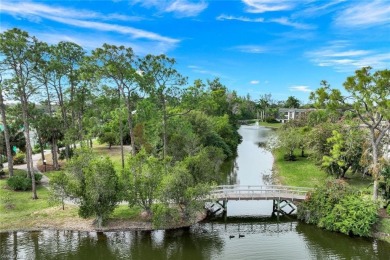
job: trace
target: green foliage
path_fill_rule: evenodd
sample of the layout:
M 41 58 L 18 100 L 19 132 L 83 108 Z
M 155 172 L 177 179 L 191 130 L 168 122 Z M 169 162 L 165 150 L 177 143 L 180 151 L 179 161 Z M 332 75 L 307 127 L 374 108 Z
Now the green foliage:
M 85 148 L 81 150 L 78 150 L 74 158 L 69 163 L 67 167 L 66 174 L 69 174 L 69 192 L 80 201 L 79 214 L 81 217 L 86 218 L 92 216 L 97 216 L 95 221 L 98 227 L 101 227 L 115 208 L 120 198 L 121 192 L 118 178 L 113 165 L 109 158 L 99 158 L 92 153 L 90 149 Z
M 338 231 L 347 235 L 370 236 L 372 227 L 378 220 L 377 212 L 378 208 L 376 204 L 371 200 L 360 196 L 355 194 L 350 194 L 343 197 L 326 216 L 322 218 L 318 224 L 319 226 L 331 231 Z
M 325 185 L 317 187 L 314 191 L 310 193 L 307 199 L 301 203 L 298 213 L 298 218 L 312 224 L 317 225 L 331 231 L 336 231 L 348 234 L 362 236 L 369 236 L 371 231 L 372 226 L 377 220 L 377 206 L 374 201 L 369 200 L 354 192 L 345 182 L 338 180 L 329 180 Z
M 278 122 L 275 117 L 266 117 L 265 120 L 266 123 L 278 123 Z
M 60 152 L 59 158 L 60 160 L 64 160 L 66 157 L 66 151 L 65 149 L 61 149 Z M 74 149 L 73 148 L 69 148 L 69 155 L 68 153 L 69 159 L 73 157 L 74 153 Z
M 111 148 L 111 146 L 117 143 L 118 143 L 118 134 L 109 130 L 107 131 L 105 131 L 98 136 L 98 142 L 101 144 L 106 143 L 110 146 L 108 147 Z
M 152 221 L 154 227 L 157 228 L 170 227 L 175 226 L 180 222 L 181 218 L 179 209 L 174 207 L 169 207 L 169 205 L 165 204 L 154 204 L 152 207 L 153 214 Z
M 13 176 L 7 179 L 7 185 L 12 189 L 16 191 L 22 191 L 31 190 L 32 185 L 31 180 L 32 179 L 21 176 Z
M 167 167 L 169 167 L 168 160 L 160 160 L 157 158 L 146 153 L 145 149 L 141 149 L 141 151 L 135 156 L 128 157 L 126 166 L 122 175 L 124 179 L 126 190 L 126 199 L 131 207 L 135 205 L 139 206 L 150 213 L 153 205 L 158 197 L 158 189 Z
M 35 181 L 36 183 L 40 183 L 40 182 L 43 177 L 43 175 L 39 173 L 35 173 L 34 175 Z
M 328 153 L 324 155 L 322 161 L 322 165 L 328 173 L 332 174 L 338 177 L 344 177 L 347 171 L 351 168 L 353 172 L 361 169 L 361 158 L 363 154 L 363 148 L 365 141 L 366 135 L 364 131 L 360 130 L 356 127 L 348 125 L 338 130 L 332 130 L 332 136 L 327 139 L 327 143 L 332 146 L 331 147 Z
M 25 157 L 26 157 L 25 153 L 20 152 L 16 154 L 13 158 L 13 164 L 16 165 L 24 164 L 25 162 Z
M 58 203 L 62 203 L 61 204 L 64 211 L 65 202 L 65 199 L 71 195 L 71 193 L 69 183 L 69 178 L 67 174 L 62 172 L 57 172 L 50 176 L 50 191 L 51 195 L 50 198 L 50 202 L 54 204 Z

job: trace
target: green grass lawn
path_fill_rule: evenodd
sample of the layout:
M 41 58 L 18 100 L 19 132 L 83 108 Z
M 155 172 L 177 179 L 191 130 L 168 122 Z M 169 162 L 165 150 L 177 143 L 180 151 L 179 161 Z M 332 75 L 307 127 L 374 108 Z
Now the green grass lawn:
M 271 123 L 263 122 L 259 122 L 259 125 L 262 126 L 272 128 L 279 128 L 284 124 L 282 123 Z
M 49 191 L 45 188 L 39 185 L 38 184 L 37 190 L 37 194 L 39 199 L 35 200 L 32 199 L 32 191 L 14 191 L 7 188 L 6 180 L 2 179 L 0 182 L 0 230 L 4 230 L 21 225 L 26 228 L 30 228 L 33 223 L 33 214 L 38 211 L 51 207 L 48 202 Z
M 284 161 L 284 151 L 278 150 L 273 153 L 275 158 L 274 165 L 277 180 L 283 185 L 303 187 L 313 187 L 320 184 L 325 182 L 327 178 L 333 178 L 330 176 L 323 170 L 319 166 L 315 165 L 314 160 L 310 159 L 310 157 L 303 157 L 297 156 L 296 161 Z M 360 190 L 364 189 L 370 192 L 372 188 L 371 184 L 372 182 L 369 177 L 364 177 L 360 175 L 347 173 L 345 180 L 351 185 L 356 188 Z M 299 151 L 294 154 L 299 154 Z
M 328 176 L 325 172 L 315 165 L 314 162 L 307 157 L 297 157 L 297 161 L 284 161 L 284 151 L 278 150 L 274 152 L 275 161 L 274 162 L 274 167 L 277 179 L 281 184 L 290 186 L 305 187 L 313 187 L 319 184 L 324 183 Z

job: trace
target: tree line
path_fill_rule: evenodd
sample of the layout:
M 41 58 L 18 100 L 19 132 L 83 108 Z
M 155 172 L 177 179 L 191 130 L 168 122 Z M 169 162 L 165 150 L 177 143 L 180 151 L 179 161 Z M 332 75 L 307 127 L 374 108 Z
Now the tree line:
M 238 119 L 243 117 L 247 99 L 239 97 L 235 91 L 229 91 L 217 78 L 206 82 L 197 79 L 191 84 L 176 68 L 175 59 L 162 55 L 137 56 L 130 47 L 105 44 L 101 47 L 88 52 L 75 43 L 66 42 L 50 45 L 15 27 L 0 34 L 0 67 L 1 73 L 0 96 L 0 107 L 3 125 L 4 145 L 7 154 L 9 177 L 13 176 L 13 146 L 18 142 L 25 154 L 27 165 L 27 176 L 32 184 L 32 197 L 37 200 L 36 181 L 32 160 L 31 128 L 35 131 L 43 162 L 45 158 L 43 148 L 50 145 L 54 170 L 60 169 L 59 156 L 63 156 L 67 161 L 66 171 L 54 175 L 52 181 L 53 195 L 65 202 L 65 197 L 78 198 L 80 217 L 95 216 L 100 226 L 120 201 L 127 201 L 132 206 L 137 205 L 155 217 L 156 223 L 164 223 L 179 216 L 189 220 L 200 206 L 194 198 L 206 195 L 209 185 L 217 180 L 221 164 L 225 159 L 233 156 L 240 141 Z M 99 142 L 121 146 L 120 170 L 116 169 L 112 161 L 95 155 L 91 149 L 95 137 Z M 20 137 L 22 131 L 24 138 L 16 143 L 16 136 Z M 124 145 L 130 145 L 130 152 L 125 152 Z M 17 104 L 11 105 L 4 101 L 14 100 Z M 81 146 L 80 151 L 75 145 Z M 172 208 L 172 203 L 178 206 Z
M 388 194 L 389 187 L 386 173 L 389 167 L 390 121 L 390 71 L 385 69 L 372 72 L 372 68 L 365 67 L 356 71 L 354 75 L 347 78 L 343 85 L 346 93 L 345 95 L 338 89 L 333 89 L 326 80 L 321 82 L 321 87 L 311 93 L 310 98 L 316 110 L 289 122 L 282 127 L 278 135 L 279 139 L 270 144 L 274 147 L 282 147 L 287 151 L 286 159 L 291 160 L 295 158 L 294 151 L 300 150 L 303 157 L 305 150 L 310 150 L 312 158 L 331 175 L 340 178 L 344 178 L 347 171 L 360 174 L 373 176 L 373 199 L 378 200 L 378 191 L 382 190 Z

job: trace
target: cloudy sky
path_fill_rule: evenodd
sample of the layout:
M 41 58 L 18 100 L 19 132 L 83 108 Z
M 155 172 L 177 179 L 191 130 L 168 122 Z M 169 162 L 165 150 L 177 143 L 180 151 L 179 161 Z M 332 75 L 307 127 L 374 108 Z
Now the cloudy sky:
M 176 59 L 178 70 L 184 75 L 189 77 L 189 84 L 195 79 L 212 79 L 218 76 L 229 89 L 235 90 L 241 95 L 250 94 L 253 99 L 258 99 L 259 95 L 271 93 L 274 99 L 283 100 L 292 95 L 306 103 L 310 92 L 318 87 L 321 80 L 327 80 L 333 87 L 341 89 L 345 78 L 353 74 L 355 70 L 363 66 L 371 66 L 375 69 L 390 69 L 390 0 L 230 0 L 205 0 L 201 1 L 181 0 L 65 0 L 28 1 L 0 0 L 0 32 L 15 27 L 27 31 L 41 40 L 54 44 L 60 41 L 72 41 L 78 43 L 88 51 L 107 43 L 131 47 L 139 57 L 149 53 L 156 54 L 164 53 Z

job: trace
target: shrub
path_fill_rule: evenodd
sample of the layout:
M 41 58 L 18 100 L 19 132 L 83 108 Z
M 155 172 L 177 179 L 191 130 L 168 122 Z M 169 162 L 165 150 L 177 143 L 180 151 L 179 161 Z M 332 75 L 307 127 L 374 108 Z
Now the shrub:
M 13 158 L 13 164 L 16 165 L 24 164 L 25 162 L 25 154 L 20 152 L 21 153 L 17 153 Z
M 59 151 L 61 152 L 60 153 L 59 158 L 60 160 L 64 160 L 66 157 L 66 151 L 67 150 L 63 149 Z M 72 158 L 74 154 L 74 150 L 75 149 L 71 148 L 69 150 L 69 158 Z
M 16 191 L 20 191 L 21 190 L 23 191 L 30 190 L 32 187 L 31 179 L 29 178 L 24 177 L 20 176 L 11 176 L 7 181 L 7 185 L 11 188 Z
M 153 204 L 152 207 L 152 221 L 153 225 L 155 228 L 168 227 L 177 225 L 180 221 L 180 213 L 178 209 L 176 208 L 172 208 L 167 205 L 163 204 Z
M 271 117 L 267 117 L 266 119 L 265 117 L 265 122 L 270 123 L 278 123 L 280 122 L 275 119 L 277 118 Z
M 370 200 L 366 200 L 361 198 L 361 196 L 354 194 L 350 194 L 341 199 L 340 201 L 327 216 L 322 218 L 320 221 L 319 226 L 328 229 L 326 230 L 337 231 L 348 235 L 369 236 L 370 234 L 372 225 L 375 224 L 378 218 L 377 213 L 378 208 L 374 202 Z
M 36 183 L 40 183 L 41 179 L 42 179 L 43 175 L 39 173 L 35 173 L 34 175 L 35 177 L 35 181 Z
M 329 181 L 324 186 L 318 187 L 309 195 L 307 200 L 301 203 L 298 213 L 298 218 L 307 222 L 324 228 L 331 231 L 335 231 L 350 235 L 366 236 L 370 235 L 372 225 L 377 221 L 377 206 L 373 201 L 364 199 L 361 195 L 353 192 L 344 181 L 337 180 Z

